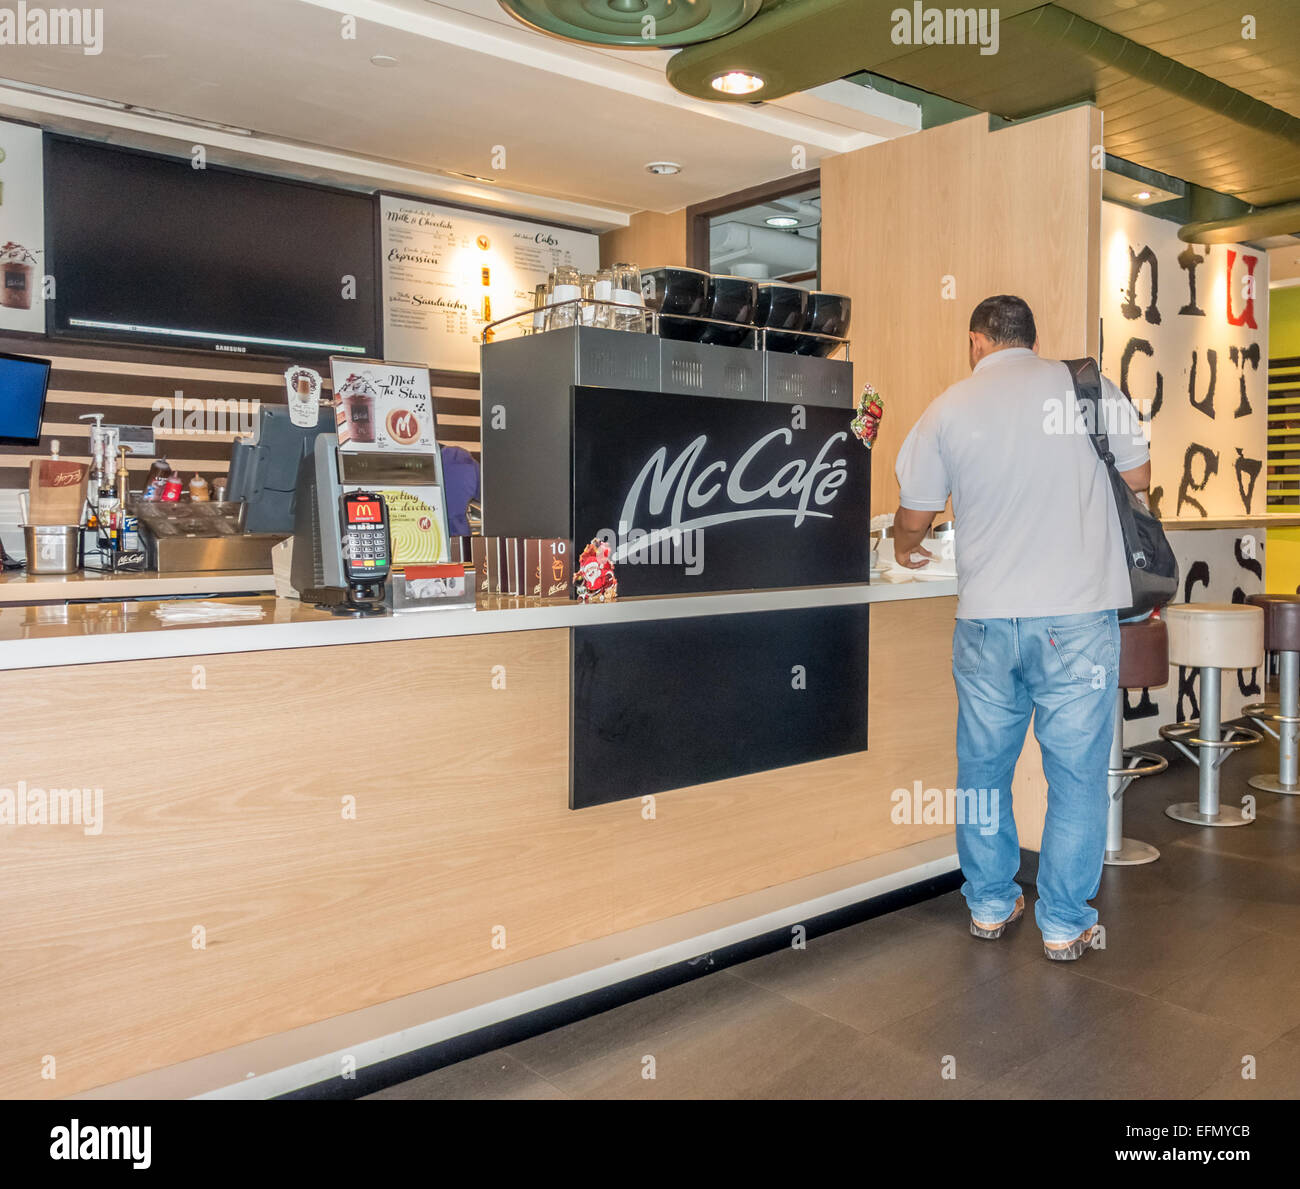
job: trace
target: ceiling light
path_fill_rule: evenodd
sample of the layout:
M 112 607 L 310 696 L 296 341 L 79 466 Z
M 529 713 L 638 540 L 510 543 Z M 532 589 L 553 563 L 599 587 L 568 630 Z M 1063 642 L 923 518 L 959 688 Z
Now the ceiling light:
M 1142 190 L 1135 193 L 1134 198 L 1140 201 L 1146 201 L 1152 198 L 1152 192 L 1148 190 Z
M 748 95 L 760 90 L 765 84 L 765 80 L 757 75 L 741 71 L 730 71 L 714 77 L 711 81 L 711 86 L 716 90 L 724 94 L 733 95 Z
M 520 22 L 541 33 L 583 44 L 638 49 L 662 49 L 696 44 L 734 32 L 758 13 L 762 0 L 713 0 L 709 3 L 682 3 L 678 0 L 498 0 L 502 8 Z
M 646 164 L 645 168 L 647 172 L 657 175 L 672 175 L 680 173 L 682 168 L 680 164 L 674 162 L 664 161 L 657 161 Z
M 800 222 L 797 218 L 790 216 L 773 216 L 765 219 L 766 225 L 776 228 L 792 228 L 800 226 Z
M 369 59 L 372 65 L 379 67 L 395 67 L 398 63 L 398 59 L 392 55 L 384 54 L 375 54 Z
M 497 184 L 497 179 L 494 178 L 461 171 L 447 169 L 440 171 L 444 174 L 484 184 Z

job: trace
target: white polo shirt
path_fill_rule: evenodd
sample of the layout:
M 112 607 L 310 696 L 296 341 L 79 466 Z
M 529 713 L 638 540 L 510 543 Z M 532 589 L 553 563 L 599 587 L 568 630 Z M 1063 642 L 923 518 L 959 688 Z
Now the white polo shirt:
M 1027 348 L 1007 348 L 983 357 L 970 376 L 951 386 L 930 404 L 904 441 L 896 466 L 903 508 L 940 512 L 952 495 L 959 599 L 957 618 L 1021 618 L 1085 613 L 1129 606 L 1132 595 L 1110 480 L 1085 430 L 1068 369 L 1063 362 L 1043 359 Z M 1121 472 L 1143 465 L 1150 453 L 1135 410 L 1115 385 L 1103 377 L 1102 416 L 1117 467 Z

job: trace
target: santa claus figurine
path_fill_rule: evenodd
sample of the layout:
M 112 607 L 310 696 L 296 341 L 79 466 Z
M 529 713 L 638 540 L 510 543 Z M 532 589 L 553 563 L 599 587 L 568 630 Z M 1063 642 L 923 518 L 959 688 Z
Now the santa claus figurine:
M 575 578 L 576 594 L 582 602 L 606 602 L 616 599 L 618 586 L 614 571 L 610 546 L 596 538 L 582 552 Z
M 851 429 L 855 436 L 869 449 L 875 444 L 884 407 L 883 397 L 868 383 L 864 388 L 856 409 L 856 415 L 851 422 Z

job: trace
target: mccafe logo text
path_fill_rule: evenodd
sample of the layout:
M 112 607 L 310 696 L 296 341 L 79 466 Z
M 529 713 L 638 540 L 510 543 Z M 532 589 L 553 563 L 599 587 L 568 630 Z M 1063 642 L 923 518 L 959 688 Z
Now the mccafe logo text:
M 826 510 L 848 478 L 847 458 L 829 458 L 837 444 L 848 439 L 844 430 L 829 435 L 811 460 L 801 450 L 792 457 L 795 430 L 780 427 L 759 438 L 734 461 L 708 458 L 709 435 L 700 434 L 670 462 L 666 446 L 651 454 L 626 495 L 619 523 L 635 526 L 667 516 L 667 524 L 656 524 L 653 535 L 676 534 L 749 519 L 788 518 L 796 528 L 808 518 L 832 519 L 833 513 Z

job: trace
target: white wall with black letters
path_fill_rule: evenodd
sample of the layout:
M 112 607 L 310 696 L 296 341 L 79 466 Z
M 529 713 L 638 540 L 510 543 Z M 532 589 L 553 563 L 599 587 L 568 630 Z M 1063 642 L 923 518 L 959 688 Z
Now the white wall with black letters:
M 1151 444 L 1153 504 L 1164 519 L 1189 522 L 1259 516 L 1266 510 L 1268 262 L 1267 253 L 1241 245 L 1188 245 L 1177 238 L 1178 224 L 1108 202 L 1103 204 L 1101 280 L 1102 370 L 1136 402 L 1147 425 Z M 1264 531 L 1243 528 L 1169 530 L 1180 566 L 1179 602 L 1237 602 L 1264 590 Z M 1173 667 L 1168 685 L 1126 695 L 1126 740 L 1131 744 L 1154 739 L 1159 725 L 1199 717 L 1198 674 Z M 1236 717 L 1244 703 L 1262 699 L 1262 672 L 1224 674 L 1223 716 Z

